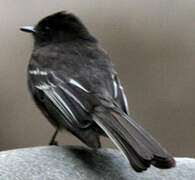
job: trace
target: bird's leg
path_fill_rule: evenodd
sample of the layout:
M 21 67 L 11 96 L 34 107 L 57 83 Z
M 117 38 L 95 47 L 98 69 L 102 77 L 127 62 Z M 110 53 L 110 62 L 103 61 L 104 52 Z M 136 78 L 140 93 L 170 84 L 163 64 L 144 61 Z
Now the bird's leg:
M 55 140 L 58 133 L 58 128 L 57 128 L 54 133 L 50 141 L 49 145 L 56 145 L 57 147 L 58 143 L 56 140 L 55 142 Z

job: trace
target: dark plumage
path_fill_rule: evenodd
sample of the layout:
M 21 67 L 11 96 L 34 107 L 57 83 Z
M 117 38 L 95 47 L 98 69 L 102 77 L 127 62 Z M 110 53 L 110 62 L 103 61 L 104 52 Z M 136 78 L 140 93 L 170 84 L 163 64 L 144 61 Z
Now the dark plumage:
M 126 98 L 122 87 L 119 80 L 118 76 L 108 55 L 99 45 L 97 41 L 88 31 L 78 18 L 72 14 L 64 12 L 59 12 L 43 19 L 34 28 L 30 27 L 25 27 L 21 29 L 24 31 L 32 32 L 35 42 L 34 48 L 28 69 L 28 84 L 31 92 L 36 103 L 51 123 L 58 129 L 65 129 L 73 134 L 90 147 L 99 149 L 100 145 L 99 135 L 108 136 L 113 142 L 125 155 L 134 169 L 138 172 L 145 170 L 151 165 L 160 168 L 170 168 L 175 166 L 175 161 L 159 143 L 153 139 L 149 133 L 147 132 L 128 116 L 128 107 Z M 57 131 L 53 137 L 51 144 L 54 144 Z

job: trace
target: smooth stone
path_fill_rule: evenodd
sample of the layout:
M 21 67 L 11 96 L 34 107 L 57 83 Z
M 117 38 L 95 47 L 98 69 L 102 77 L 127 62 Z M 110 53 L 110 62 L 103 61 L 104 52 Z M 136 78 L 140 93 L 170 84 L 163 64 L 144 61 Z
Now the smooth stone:
M 136 173 L 131 167 L 126 159 L 122 155 L 119 151 L 112 149 L 106 149 L 92 150 L 86 147 L 74 146 L 44 146 L 42 147 L 37 147 L 20 149 L 5 151 L 0 152 L 0 180 L 144 180 L 191 180 L 195 179 L 195 159 L 189 158 L 175 158 L 177 163 L 176 167 L 171 169 L 165 170 L 158 169 L 154 167 L 149 168 L 147 171 L 140 173 Z

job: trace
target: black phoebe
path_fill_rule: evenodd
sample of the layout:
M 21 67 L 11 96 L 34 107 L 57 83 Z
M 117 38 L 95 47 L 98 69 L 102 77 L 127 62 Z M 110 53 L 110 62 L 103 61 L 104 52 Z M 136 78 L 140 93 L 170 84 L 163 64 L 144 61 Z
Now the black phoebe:
M 55 144 L 55 140 L 58 130 L 65 129 L 73 134 L 87 145 L 93 148 L 98 148 L 101 146 L 99 138 L 100 135 L 109 137 L 113 142 L 123 153 L 127 158 L 135 171 L 140 172 L 145 170 L 151 165 L 160 168 L 170 168 L 175 166 L 175 161 L 171 155 L 163 148 L 160 145 L 150 134 L 128 116 L 128 103 L 116 71 L 107 53 L 101 48 L 96 39 L 89 33 L 87 29 L 75 15 L 64 12 L 58 12 L 43 19 L 34 27 L 24 27 L 20 30 L 32 33 L 35 41 L 34 47 L 28 68 L 28 82 L 29 88 L 37 105 L 56 129 L 50 144 Z

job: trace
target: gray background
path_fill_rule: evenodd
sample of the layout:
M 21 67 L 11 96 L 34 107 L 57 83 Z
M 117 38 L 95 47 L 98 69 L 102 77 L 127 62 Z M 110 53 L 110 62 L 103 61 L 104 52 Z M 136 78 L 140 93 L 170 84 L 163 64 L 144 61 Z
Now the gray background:
M 83 0 L 85 1 L 68 0 L 64 1 L 60 0 L 36 0 L 30 1 L 22 0 L 18 1 L 8 0 L 1 0 L 0 13 L 0 115 L 0 149 L 3 150 L 31 146 L 46 145 L 54 130 L 41 114 L 32 101 L 27 89 L 26 80 L 26 69 L 33 45 L 32 37 L 19 31 L 19 27 L 23 25 L 34 25 L 41 18 L 51 13 L 61 10 L 66 10 L 73 12 L 79 16 L 89 29 L 100 41 L 102 45 L 110 54 L 114 61 L 129 100 L 131 115 L 138 122 L 147 129 L 175 156 L 195 156 L 195 143 L 194 139 L 195 133 L 195 100 L 194 96 L 195 86 L 195 22 L 195 2 L 192 0 L 158 0 L 150 0 L 146 1 L 128 0 L 114 1 L 112 0 L 100 1 Z M 58 138 L 61 144 L 79 144 L 79 140 L 68 134 L 62 133 Z M 112 146 L 110 141 L 103 139 L 104 146 Z

